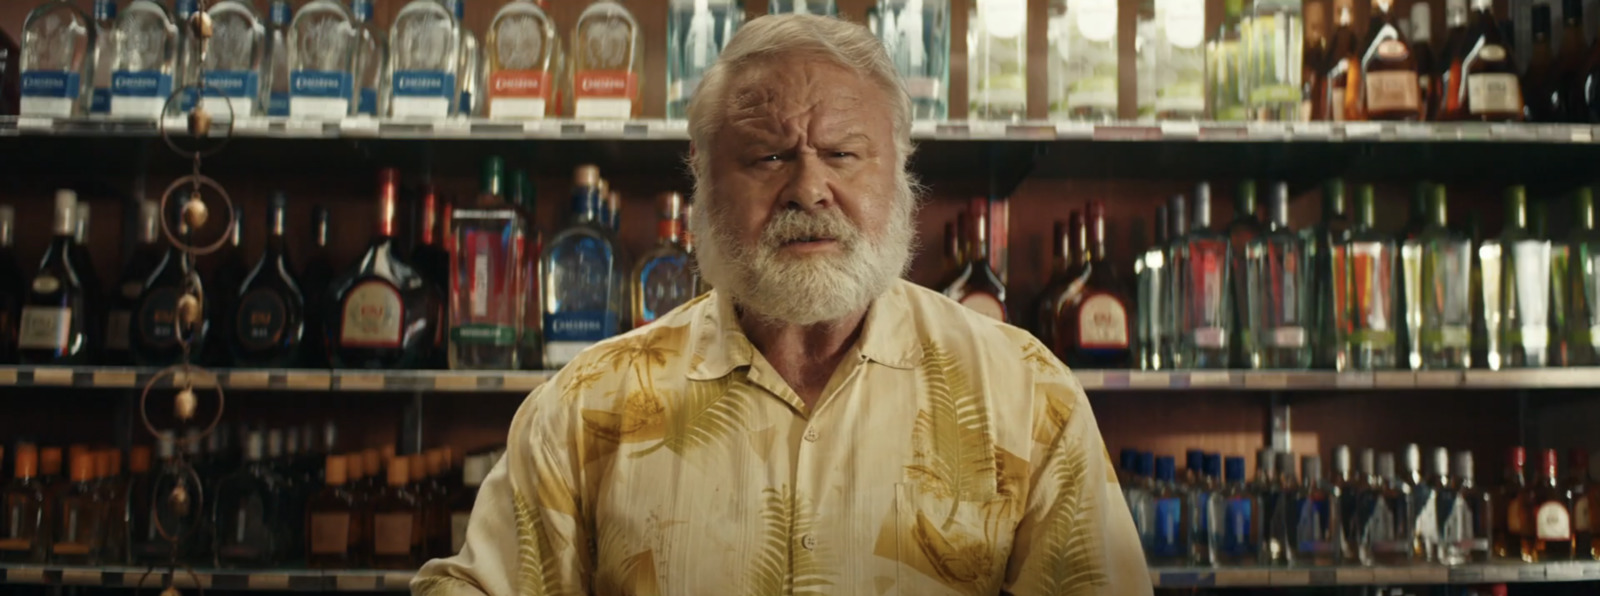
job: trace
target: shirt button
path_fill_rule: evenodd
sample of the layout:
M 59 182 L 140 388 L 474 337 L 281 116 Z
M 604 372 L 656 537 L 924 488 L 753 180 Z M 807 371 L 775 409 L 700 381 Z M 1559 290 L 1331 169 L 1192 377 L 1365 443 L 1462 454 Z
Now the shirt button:
M 803 439 L 808 442 L 815 442 L 819 439 L 820 433 L 813 427 L 807 429 L 803 435 Z
M 807 534 L 803 536 L 802 535 L 801 544 L 804 549 L 810 551 L 815 550 L 817 541 L 815 537 L 811 534 Z

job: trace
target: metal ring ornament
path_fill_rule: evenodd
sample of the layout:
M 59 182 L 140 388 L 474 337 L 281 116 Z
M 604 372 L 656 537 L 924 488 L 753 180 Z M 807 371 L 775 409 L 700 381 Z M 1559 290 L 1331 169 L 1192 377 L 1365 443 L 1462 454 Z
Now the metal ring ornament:
M 176 341 L 183 347 L 186 357 L 191 346 L 191 337 L 198 337 L 200 331 L 196 329 L 186 332 L 185 328 L 187 324 L 180 309 L 174 318 L 173 324 Z M 191 292 L 197 295 L 202 321 L 205 314 L 205 292 L 203 286 L 197 283 L 191 284 L 193 278 L 186 278 L 185 293 L 178 298 L 181 305 L 183 297 L 188 296 Z M 192 272 L 195 264 L 189 263 Z M 220 383 L 218 388 L 220 400 Z M 199 323 L 194 324 L 198 328 Z M 228 238 L 225 233 L 224 239 Z M 194 335 L 189 335 L 191 331 Z
M 162 590 L 161 594 L 166 594 L 168 590 L 176 590 L 177 567 L 175 563 L 166 566 L 172 575 L 162 574 L 158 576 L 163 580 L 158 587 Z M 203 596 L 205 592 L 205 588 L 198 575 L 190 565 L 183 564 L 182 569 L 188 576 L 198 593 Z M 134 586 L 136 595 L 142 593 L 145 588 L 144 584 L 156 570 L 157 565 L 151 565 L 139 578 Z
M 162 194 L 159 206 L 162 215 L 159 219 L 162 232 L 168 241 L 190 255 L 201 256 L 216 252 L 227 242 L 233 231 L 236 216 L 234 206 L 226 190 L 212 178 L 198 174 L 191 174 L 175 180 Z M 181 187 L 186 185 L 209 187 L 217 193 L 227 208 L 228 216 L 224 232 L 215 242 L 201 247 L 197 247 L 180 240 L 172 230 L 167 218 L 169 197 Z
M 186 462 L 182 471 L 177 474 L 171 474 L 179 480 L 180 486 L 189 486 L 186 481 L 192 481 L 195 492 L 191 506 L 196 513 L 193 517 L 198 521 L 203 521 L 205 498 L 203 484 L 194 467 Z M 174 553 L 178 543 L 198 531 L 200 523 L 195 524 L 182 534 L 175 534 L 168 531 L 160 521 L 160 516 L 153 516 L 151 523 L 163 540 L 174 546 Z M 164 500 L 161 495 L 156 494 L 159 490 L 159 484 L 152 486 L 152 503 L 159 503 Z M 165 477 L 169 474 L 163 473 L 155 478 Z
M 226 133 L 216 145 L 208 149 L 186 149 L 177 145 L 170 136 L 165 115 L 169 113 L 174 101 L 184 95 L 187 90 L 193 89 L 197 90 L 196 101 L 196 107 L 204 105 L 206 87 L 202 85 L 183 85 L 170 94 L 162 106 L 161 117 L 157 118 L 159 135 L 168 147 L 181 156 L 188 159 L 192 159 L 211 156 L 221 151 L 233 138 L 235 123 L 238 118 L 230 97 L 223 95 L 219 95 L 227 104 L 229 116 L 226 127 Z
M 147 381 L 140 395 L 139 412 L 144 426 L 152 436 L 160 436 L 159 432 L 150 421 L 147 409 L 148 398 L 151 391 L 162 378 L 170 376 L 176 378 L 178 371 L 191 375 L 191 382 L 186 384 L 192 388 L 192 376 L 196 373 L 204 373 L 212 377 L 214 390 L 217 396 L 218 408 L 212 421 L 206 425 L 200 433 L 194 437 L 195 441 L 203 440 L 212 433 L 222 419 L 225 403 L 225 395 L 220 382 L 216 382 L 216 376 L 202 368 L 188 363 L 182 363 L 165 368 L 159 371 Z M 174 436 L 174 448 L 181 451 L 189 445 L 189 437 L 180 437 Z

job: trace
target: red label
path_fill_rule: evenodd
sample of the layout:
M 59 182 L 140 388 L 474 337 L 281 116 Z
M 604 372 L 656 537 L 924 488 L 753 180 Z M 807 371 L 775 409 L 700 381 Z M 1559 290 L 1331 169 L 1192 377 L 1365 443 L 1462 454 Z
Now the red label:
M 637 98 L 637 75 L 628 71 L 606 70 L 578 71 L 575 75 L 573 94 L 577 98 L 612 98 L 633 100 Z
M 489 79 L 489 97 L 494 98 L 521 98 L 538 99 L 545 98 L 550 88 L 551 74 L 546 71 L 516 70 L 494 72 Z

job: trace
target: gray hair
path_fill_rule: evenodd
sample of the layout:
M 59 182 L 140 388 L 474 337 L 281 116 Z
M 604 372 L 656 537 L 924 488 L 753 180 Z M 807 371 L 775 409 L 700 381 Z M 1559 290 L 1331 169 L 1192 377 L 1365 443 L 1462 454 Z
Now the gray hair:
M 690 138 L 696 149 L 689 159 L 689 165 L 698 185 L 708 180 L 710 160 L 706 150 L 725 120 L 727 85 L 733 74 L 750 65 L 781 56 L 798 54 L 818 57 L 855 72 L 883 88 L 891 98 L 897 170 L 904 176 L 906 163 L 915 148 L 910 140 L 911 102 L 903 82 L 882 43 L 864 26 L 831 17 L 790 14 L 759 17 L 749 22 L 733 36 L 716 61 L 705 73 L 687 108 Z

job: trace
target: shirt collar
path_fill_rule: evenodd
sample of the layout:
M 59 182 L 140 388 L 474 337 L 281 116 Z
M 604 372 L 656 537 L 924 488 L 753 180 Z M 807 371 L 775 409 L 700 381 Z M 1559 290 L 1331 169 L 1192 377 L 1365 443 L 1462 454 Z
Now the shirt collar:
M 751 365 L 755 349 L 739 325 L 732 300 L 719 290 L 713 290 L 708 300 L 701 307 L 693 329 L 693 348 L 688 376 L 691 380 L 709 380 L 721 378 L 737 368 Z M 898 279 L 887 291 L 876 299 L 868 309 L 862 333 L 856 345 L 860 358 L 894 368 L 909 369 L 921 361 L 922 349 L 912 316 L 907 281 Z

